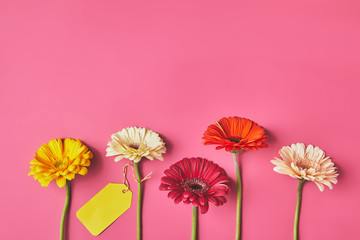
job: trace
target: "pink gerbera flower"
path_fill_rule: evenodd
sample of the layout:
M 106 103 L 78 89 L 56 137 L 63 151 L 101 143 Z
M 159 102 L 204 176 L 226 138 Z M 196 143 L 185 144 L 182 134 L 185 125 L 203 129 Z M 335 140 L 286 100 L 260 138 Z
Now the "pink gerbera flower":
M 173 199 L 176 204 L 183 202 L 186 204 L 191 204 L 195 207 L 199 207 L 202 214 L 206 213 L 208 211 L 210 202 L 217 206 L 223 205 L 226 201 L 225 195 L 230 192 L 229 184 L 229 180 L 224 170 L 216 164 L 203 158 L 185 158 L 170 166 L 170 169 L 165 170 L 164 172 L 166 176 L 162 177 L 161 180 L 160 190 L 166 190 L 170 191 L 168 195 L 169 198 Z

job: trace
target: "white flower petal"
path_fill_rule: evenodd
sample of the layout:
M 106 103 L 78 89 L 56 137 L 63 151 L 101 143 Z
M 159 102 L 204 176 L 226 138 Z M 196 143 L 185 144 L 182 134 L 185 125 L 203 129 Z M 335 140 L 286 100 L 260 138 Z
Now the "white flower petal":
M 321 192 L 324 190 L 324 187 L 322 183 L 315 181 L 314 182 L 318 187 Z
M 124 158 L 123 155 L 118 155 L 120 156 L 115 157 L 114 161 L 117 162 L 123 159 Z

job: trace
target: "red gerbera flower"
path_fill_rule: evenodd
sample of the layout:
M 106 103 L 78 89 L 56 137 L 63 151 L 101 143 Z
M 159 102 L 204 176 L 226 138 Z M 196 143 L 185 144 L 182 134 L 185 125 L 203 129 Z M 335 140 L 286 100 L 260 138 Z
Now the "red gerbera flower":
M 268 146 L 264 141 L 268 139 L 268 137 L 265 133 L 264 129 L 256 123 L 250 120 L 245 118 L 235 117 L 225 117 L 215 124 L 210 125 L 205 132 L 203 137 L 204 141 L 204 145 L 218 145 L 215 150 L 224 149 L 229 152 L 234 151 L 238 152 L 242 150 L 256 150 L 259 148 L 264 148 Z
M 162 177 L 161 180 L 160 190 L 170 190 L 168 197 L 175 200 L 173 201 L 177 204 L 182 201 L 186 204 L 192 203 L 192 205 L 200 208 L 202 214 L 207 213 L 209 206 L 209 201 L 217 206 L 223 205 L 226 201 L 225 195 L 230 191 L 229 184 L 229 180 L 224 170 L 216 164 L 203 158 L 185 158 L 170 166 L 170 169 L 165 170 L 164 172 L 166 176 Z

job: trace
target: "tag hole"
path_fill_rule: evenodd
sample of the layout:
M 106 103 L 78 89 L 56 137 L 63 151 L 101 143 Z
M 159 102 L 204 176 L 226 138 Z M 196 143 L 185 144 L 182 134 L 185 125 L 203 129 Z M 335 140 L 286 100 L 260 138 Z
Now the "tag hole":
M 128 191 L 124 189 L 124 190 L 121 191 L 124 193 L 126 193 Z

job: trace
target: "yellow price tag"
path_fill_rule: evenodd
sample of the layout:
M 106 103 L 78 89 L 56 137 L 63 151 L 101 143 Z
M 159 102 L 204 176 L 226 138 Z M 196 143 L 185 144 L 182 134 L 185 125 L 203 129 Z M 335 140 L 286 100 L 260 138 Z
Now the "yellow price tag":
M 110 183 L 106 186 L 91 199 L 83 206 L 77 211 L 76 215 L 77 217 L 89 231 L 92 235 L 97 236 L 113 223 L 117 218 L 121 216 L 124 212 L 130 208 L 131 204 L 132 197 L 132 193 L 124 184 Z

